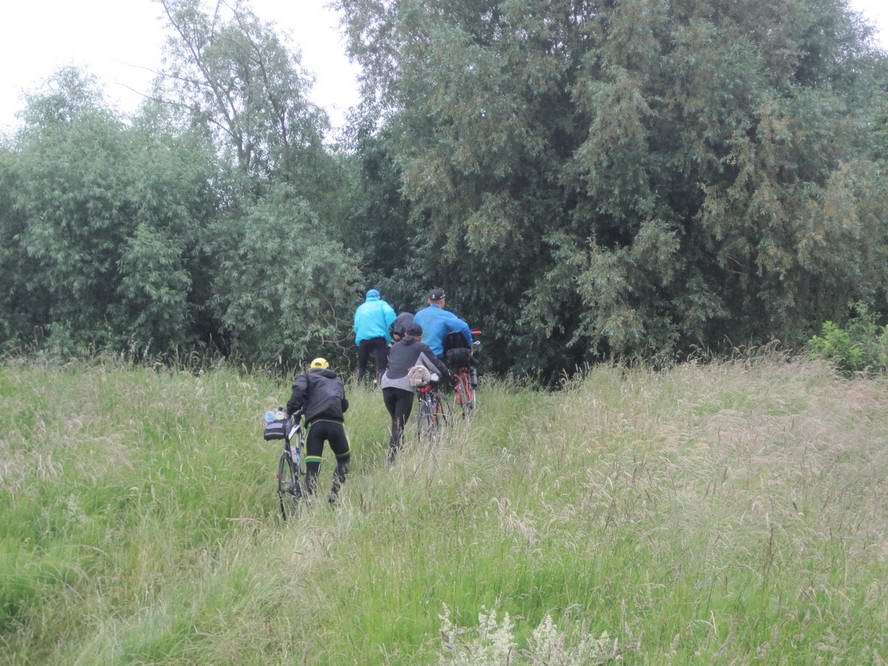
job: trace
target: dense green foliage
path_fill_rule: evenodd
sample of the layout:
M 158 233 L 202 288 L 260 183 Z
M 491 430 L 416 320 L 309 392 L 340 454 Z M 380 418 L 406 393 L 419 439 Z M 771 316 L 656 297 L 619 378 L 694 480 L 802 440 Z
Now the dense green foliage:
M 451 306 L 485 333 L 490 368 L 546 376 L 611 355 L 669 358 L 694 350 L 778 340 L 801 344 L 827 320 L 843 325 L 853 302 L 865 302 L 878 321 L 888 315 L 888 61 L 870 42 L 869 29 L 843 0 L 546 0 L 338 0 L 352 56 L 363 66 L 364 101 L 338 144 L 331 144 L 325 115 L 306 100 L 311 79 L 286 41 L 239 2 L 210 9 L 198 0 L 162 0 L 169 31 L 163 70 L 142 110 L 127 123 L 110 110 L 88 78 L 66 69 L 28 103 L 19 133 L 0 144 L 0 276 L 8 287 L 0 296 L 0 335 L 7 344 L 133 348 L 152 353 L 205 348 L 263 362 L 296 362 L 316 353 L 347 359 L 351 310 L 365 287 L 377 286 L 398 308 L 416 309 L 430 285 L 445 286 Z
M 350 315 L 358 272 L 356 258 L 342 246 L 330 224 L 337 207 L 330 194 L 344 177 L 337 158 L 321 145 L 324 114 L 305 102 L 305 81 L 296 61 L 268 27 L 240 8 L 225 22 L 212 23 L 195 2 L 167 2 L 171 27 L 167 72 L 158 80 L 155 95 L 128 124 L 108 109 L 91 79 L 71 69 L 59 71 L 44 91 L 29 98 L 20 131 L 0 154 L 0 273 L 9 287 L 0 298 L 0 333 L 6 343 L 45 345 L 67 354 L 98 348 L 126 349 L 137 355 L 206 349 L 262 362 L 292 364 L 312 356 L 320 346 L 335 354 L 346 337 L 342 324 Z
M 850 320 L 846 328 L 842 328 L 830 321 L 824 322 L 820 335 L 813 336 L 809 342 L 809 349 L 812 356 L 832 361 L 841 371 L 849 374 L 858 372 L 875 373 L 888 371 L 888 325 L 878 327 L 873 315 L 865 305 L 857 303 L 855 316 Z
M 648 354 L 776 336 L 791 341 L 826 317 L 842 318 L 850 297 L 864 298 L 885 313 L 888 191 L 880 151 L 873 151 L 873 123 L 887 84 L 884 58 L 868 46 L 866 29 L 842 1 L 742 2 L 653 0 L 525 2 L 490 0 L 402 1 L 340 0 L 354 55 L 364 66 L 366 92 L 391 134 L 387 146 L 411 206 L 409 234 L 428 274 L 442 279 L 494 336 L 517 366 L 591 360 L 600 352 Z
M 279 521 L 273 484 L 278 445 L 262 441 L 258 416 L 288 393 L 287 382 L 221 367 L 202 373 L 111 363 L 38 364 L 8 360 L 0 365 L 0 663 L 7 664 L 563 664 L 594 664 L 619 655 L 626 664 L 815 663 L 881 664 L 888 656 L 888 572 L 884 551 L 888 514 L 884 472 L 888 459 L 888 392 L 883 381 L 836 378 L 825 364 L 779 358 L 678 366 L 662 373 L 603 366 L 554 394 L 488 383 L 473 427 L 444 438 L 433 456 L 413 440 L 395 467 L 385 467 L 386 418 L 379 392 L 350 388 L 349 432 L 355 460 L 336 512 L 323 501 L 290 526 Z M 544 650 L 539 644 L 549 615 L 557 628 Z M 330 451 L 324 453 L 321 482 L 326 488 L 333 464 Z M 497 611 L 497 623 L 477 621 L 484 608 Z

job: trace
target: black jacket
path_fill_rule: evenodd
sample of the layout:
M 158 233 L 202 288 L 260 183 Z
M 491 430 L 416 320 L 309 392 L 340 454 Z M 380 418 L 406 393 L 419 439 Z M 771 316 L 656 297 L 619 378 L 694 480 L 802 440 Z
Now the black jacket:
M 306 423 L 320 418 L 338 421 L 343 421 L 343 416 L 348 408 L 348 402 L 345 396 L 343 383 L 333 371 L 328 369 L 310 371 L 297 377 L 293 385 L 291 397 L 287 404 L 287 412 L 291 415 L 303 408 Z
M 381 382 L 381 388 L 399 388 L 403 390 L 414 391 L 415 389 L 409 385 L 406 377 L 410 368 L 416 365 L 424 365 L 431 371 L 439 374 L 441 382 L 449 382 L 450 374 L 447 368 L 434 354 L 428 346 L 413 336 L 406 336 L 390 348 L 387 368 Z

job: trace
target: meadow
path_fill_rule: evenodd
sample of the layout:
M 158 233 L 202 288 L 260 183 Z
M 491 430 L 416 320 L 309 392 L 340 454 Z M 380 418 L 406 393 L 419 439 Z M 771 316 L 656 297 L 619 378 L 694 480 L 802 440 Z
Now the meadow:
M 379 392 L 350 386 L 349 428 L 354 463 L 337 509 L 322 501 L 306 507 L 296 523 L 281 523 L 274 491 L 278 445 L 261 440 L 260 415 L 287 400 L 289 381 L 225 366 L 201 370 L 130 365 L 112 360 L 66 364 L 10 358 L 0 364 L 0 664 L 388 664 L 805 663 L 884 664 L 888 657 L 888 387 L 883 379 L 841 379 L 824 363 L 766 355 L 707 364 L 688 363 L 663 371 L 602 365 L 551 393 L 500 381 L 481 386 L 479 412 L 471 424 L 459 424 L 434 448 L 412 442 L 394 467 L 384 465 L 388 421 Z M 327 450 L 322 468 L 322 486 L 329 484 L 333 455 Z

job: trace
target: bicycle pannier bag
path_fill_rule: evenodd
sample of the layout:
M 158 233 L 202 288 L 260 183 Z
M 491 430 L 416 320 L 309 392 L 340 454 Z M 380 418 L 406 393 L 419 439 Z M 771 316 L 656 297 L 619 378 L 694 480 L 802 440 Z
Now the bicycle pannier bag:
M 448 350 L 445 355 L 446 364 L 451 368 L 459 368 L 472 366 L 472 358 L 471 351 L 467 348 L 454 348 Z
M 431 381 L 431 373 L 424 365 L 415 365 L 408 370 L 407 375 L 407 379 L 410 386 L 415 387 L 420 387 L 427 386 Z
M 445 352 L 453 349 L 464 348 L 468 348 L 469 346 L 462 332 L 451 332 L 444 336 L 442 342 L 442 346 Z

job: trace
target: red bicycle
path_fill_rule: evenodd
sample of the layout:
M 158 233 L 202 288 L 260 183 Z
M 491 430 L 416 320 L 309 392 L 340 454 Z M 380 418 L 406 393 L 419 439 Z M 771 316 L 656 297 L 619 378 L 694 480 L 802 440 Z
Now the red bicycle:
M 471 417 L 477 409 L 477 396 L 476 392 L 477 382 L 477 372 L 474 367 L 473 355 L 480 349 L 481 343 L 475 338 L 470 349 L 465 349 L 465 353 L 451 355 L 453 366 L 455 404 L 460 407 L 465 418 Z M 471 330 L 472 336 L 476 338 L 481 334 L 480 330 Z M 462 349 L 452 351 L 463 351 Z

